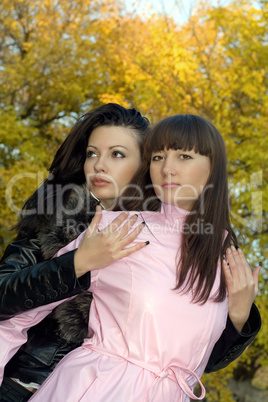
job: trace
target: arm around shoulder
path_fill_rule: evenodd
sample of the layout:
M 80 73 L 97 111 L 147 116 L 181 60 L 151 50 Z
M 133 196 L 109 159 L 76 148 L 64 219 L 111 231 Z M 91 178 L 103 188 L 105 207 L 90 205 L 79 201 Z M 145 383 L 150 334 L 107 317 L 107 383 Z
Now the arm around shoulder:
M 250 315 L 241 332 L 237 330 L 228 316 L 226 327 L 221 336 L 215 345 L 208 362 L 205 371 L 207 373 L 217 371 L 227 366 L 241 355 L 246 348 L 254 339 L 259 331 L 261 327 L 261 318 L 257 307 L 254 303 L 251 308 Z
M 8 246 L 0 263 L 0 320 L 4 320 L 26 310 L 67 298 L 89 288 L 90 284 L 90 272 L 77 279 L 74 268 L 74 250 L 59 257 L 43 261 L 39 243 L 37 239 L 31 238 L 24 233 L 20 233 L 17 239 Z

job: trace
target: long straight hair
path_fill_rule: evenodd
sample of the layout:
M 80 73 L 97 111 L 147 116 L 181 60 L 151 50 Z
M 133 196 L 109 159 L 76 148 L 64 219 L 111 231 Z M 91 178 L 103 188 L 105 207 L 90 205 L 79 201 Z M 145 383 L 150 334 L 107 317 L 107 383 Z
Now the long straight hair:
M 126 208 L 140 210 L 146 205 L 146 209 L 153 210 L 159 210 L 161 204 L 155 193 L 150 179 L 149 170 L 152 153 L 160 151 L 165 148 L 170 149 L 188 151 L 192 150 L 197 153 L 209 157 L 211 166 L 210 174 L 204 190 L 195 202 L 185 221 L 185 227 L 190 228 L 202 220 L 203 224 L 209 224 L 213 231 L 199 233 L 188 231 L 182 234 L 182 241 L 177 269 L 177 281 L 175 289 L 185 292 L 192 292 L 194 302 L 205 303 L 210 296 L 215 280 L 217 272 L 217 266 L 220 258 L 222 268 L 222 261 L 227 247 L 233 244 L 237 247 L 237 240 L 234 232 L 231 227 L 229 216 L 229 202 L 227 176 L 227 160 L 224 142 L 218 130 L 208 121 L 201 117 L 193 115 L 176 115 L 164 119 L 154 126 L 145 139 L 142 165 L 135 178 L 137 186 L 144 188 L 144 196 L 147 202 L 140 203 L 134 187 L 132 194 L 128 193 L 126 199 L 132 196 L 132 201 L 125 205 Z M 221 269 L 221 276 L 219 289 L 213 299 L 218 302 L 224 300 L 226 293 L 226 287 L 223 269 Z
M 83 185 L 86 181 L 84 170 L 84 165 L 86 158 L 86 150 L 89 138 L 94 129 L 101 126 L 115 126 L 127 128 L 136 140 L 142 153 L 142 148 L 143 138 L 150 122 L 135 108 L 127 109 L 115 103 L 108 103 L 88 112 L 81 116 L 71 130 L 69 134 L 57 151 L 49 169 L 50 174 L 41 186 L 28 198 L 23 207 L 18 223 L 15 227 L 16 230 L 24 230 L 29 233 L 38 233 L 40 226 L 40 222 L 51 220 L 55 214 L 57 208 L 62 208 L 68 201 L 70 195 L 73 187 Z M 92 212 L 90 217 L 94 214 L 97 203 L 98 202 L 91 197 L 89 201 L 89 208 Z M 57 196 L 60 191 L 62 192 L 62 186 L 70 190 L 64 191 L 63 205 L 57 205 L 57 199 L 62 201 L 62 198 Z M 29 214 L 29 210 L 38 211 L 38 206 L 39 200 L 42 200 L 41 213 L 35 212 Z M 49 215 L 46 211 L 51 210 L 47 205 L 49 202 L 53 207 Z

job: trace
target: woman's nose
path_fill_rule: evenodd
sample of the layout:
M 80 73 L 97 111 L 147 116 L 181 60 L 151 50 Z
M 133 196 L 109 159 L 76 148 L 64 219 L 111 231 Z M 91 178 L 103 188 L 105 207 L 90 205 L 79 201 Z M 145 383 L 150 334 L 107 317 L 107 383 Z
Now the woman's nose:
M 173 162 L 171 162 L 167 160 L 166 159 L 162 167 L 162 174 L 164 177 L 167 176 L 176 174 L 176 170 L 172 163 Z
M 107 173 L 108 169 L 106 163 L 105 164 L 105 159 L 103 157 L 99 157 L 96 161 L 94 167 L 95 171 L 98 172 L 102 172 Z

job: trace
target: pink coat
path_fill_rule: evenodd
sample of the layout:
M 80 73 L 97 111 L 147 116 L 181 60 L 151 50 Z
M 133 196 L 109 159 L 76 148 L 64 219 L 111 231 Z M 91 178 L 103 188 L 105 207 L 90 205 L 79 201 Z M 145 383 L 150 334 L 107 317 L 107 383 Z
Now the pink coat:
M 84 401 L 105 402 L 179 401 L 184 402 L 195 399 L 204 399 L 205 391 L 199 379 L 205 368 L 214 345 L 225 327 L 227 315 L 227 299 L 218 304 L 210 300 L 203 305 L 191 303 L 191 295 L 182 295 L 173 290 L 176 280 L 176 257 L 181 238 L 181 227 L 188 212 L 164 204 L 161 213 L 145 212 L 139 215 L 137 224 L 144 220 L 147 224 L 135 242 L 149 240 L 150 244 L 141 250 L 102 269 L 91 271 L 91 288 L 94 298 L 91 306 L 89 325 L 94 331 L 93 337 L 84 341 L 83 345 L 65 357 L 39 390 L 32 396 L 31 401 L 68 402 Z M 118 213 L 104 212 L 100 229 L 106 226 Z M 81 240 L 81 236 L 58 253 L 64 253 L 78 247 Z M 202 386 L 202 396 L 198 398 L 192 393 L 197 382 Z M 217 290 L 219 283 L 220 268 L 219 267 L 212 294 Z M 35 310 L 37 315 L 45 316 L 45 306 Z

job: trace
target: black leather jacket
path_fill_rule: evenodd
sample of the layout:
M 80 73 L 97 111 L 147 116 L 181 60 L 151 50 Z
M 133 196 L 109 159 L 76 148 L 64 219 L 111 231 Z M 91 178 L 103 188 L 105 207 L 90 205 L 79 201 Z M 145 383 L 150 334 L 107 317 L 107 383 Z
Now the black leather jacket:
M 90 285 L 90 272 L 77 279 L 74 268 L 74 250 L 59 257 L 44 261 L 38 240 L 34 238 L 28 238 L 25 233 L 20 233 L 17 239 L 8 246 L 0 262 L 0 321 L 11 317 L 19 313 L 39 306 L 48 304 L 78 294 L 83 290 L 87 290 Z
M 78 280 L 75 275 L 74 264 L 74 251 L 50 260 L 42 261 L 42 255 L 38 241 L 21 234 L 16 241 L 8 246 L 0 263 L 0 320 L 6 319 L 20 312 L 43 305 L 75 295 L 90 287 L 90 274 L 86 274 Z M 65 354 L 81 344 L 82 339 L 76 343 L 64 341 L 60 335 L 55 320 L 49 316 L 40 323 L 29 330 L 27 343 L 20 348 L 5 369 L 5 376 L 15 377 L 26 383 L 31 382 L 42 383 Z M 214 348 L 206 368 L 206 372 L 216 371 L 225 367 L 239 356 L 258 333 L 261 325 L 261 319 L 257 307 L 253 304 L 249 319 L 245 325 L 242 333 L 238 332 L 228 317 L 226 328 Z

